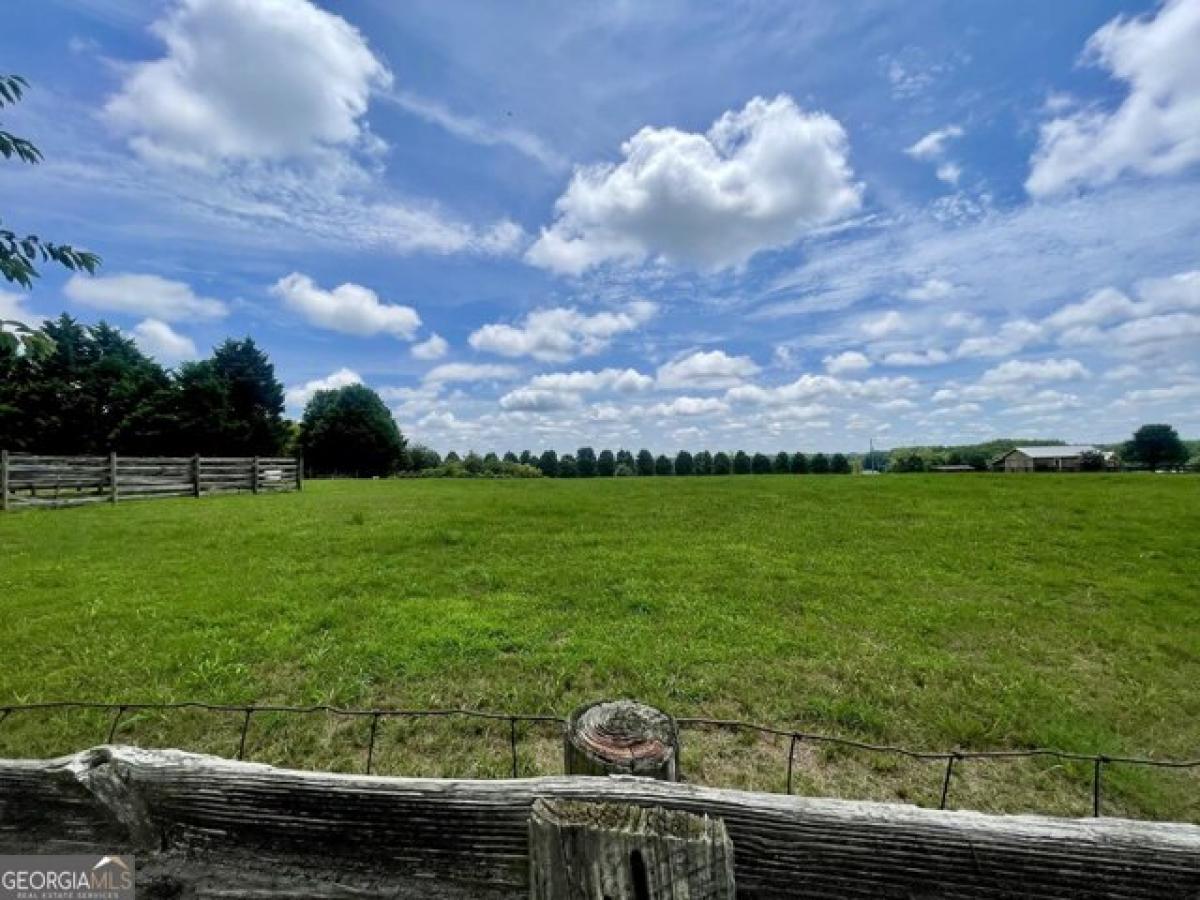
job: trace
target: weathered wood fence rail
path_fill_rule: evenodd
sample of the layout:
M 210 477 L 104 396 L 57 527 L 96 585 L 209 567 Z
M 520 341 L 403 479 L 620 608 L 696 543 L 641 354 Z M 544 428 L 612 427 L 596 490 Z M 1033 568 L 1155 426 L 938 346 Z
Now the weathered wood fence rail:
M 90 503 L 174 497 L 198 497 L 229 491 L 265 492 L 299 490 L 302 485 L 302 468 L 298 459 L 265 457 L 137 457 L 112 454 L 105 456 L 61 456 L 18 454 L 0 451 L 0 508 L 6 510 L 19 507 L 80 505 Z
M 583 776 L 484 781 L 369 777 L 293 771 L 171 750 L 102 746 L 55 760 L 0 760 L 0 852 L 134 852 L 141 897 L 512 898 L 532 896 L 531 818 L 536 803 L 579 802 L 650 808 L 719 819 L 731 843 L 737 898 L 1151 898 L 1200 897 L 1200 826 L 1107 819 L 1076 820 L 929 810 L 899 805 L 806 798 L 715 789 L 630 776 Z M 675 890 L 643 894 L 651 898 L 694 896 Z

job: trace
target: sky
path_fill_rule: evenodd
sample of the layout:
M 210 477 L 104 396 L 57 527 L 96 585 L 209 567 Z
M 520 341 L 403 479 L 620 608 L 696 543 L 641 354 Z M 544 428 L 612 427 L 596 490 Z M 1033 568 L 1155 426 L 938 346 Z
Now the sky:
M 1171 422 L 1187 437 L 1200 430 L 1200 0 L 1161 3 L 925 0 L 889 2 L 391 2 L 387 0 L 46 0 L 25 4 L 0 39 L 0 70 L 25 75 L 31 90 L 0 122 L 42 148 L 42 165 L 0 164 L 0 204 L 6 226 L 96 250 L 104 263 L 94 278 L 45 268 L 33 291 L 0 288 L 0 318 L 35 321 L 61 313 L 116 325 L 167 366 L 202 357 L 226 337 L 252 336 L 270 355 L 296 418 L 313 391 L 362 381 L 381 394 L 409 439 L 445 452 L 594 448 L 828 451 L 1022 437 L 1097 443 L 1124 439 L 1142 422 Z

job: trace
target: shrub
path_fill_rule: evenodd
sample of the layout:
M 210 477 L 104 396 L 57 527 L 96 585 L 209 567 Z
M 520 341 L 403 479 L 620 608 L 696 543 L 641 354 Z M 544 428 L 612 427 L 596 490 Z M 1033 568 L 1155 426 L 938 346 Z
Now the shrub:
M 616 477 L 629 477 L 634 476 L 637 474 L 632 467 L 625 463 L 621 463 L 616 466 L 614 473 Z

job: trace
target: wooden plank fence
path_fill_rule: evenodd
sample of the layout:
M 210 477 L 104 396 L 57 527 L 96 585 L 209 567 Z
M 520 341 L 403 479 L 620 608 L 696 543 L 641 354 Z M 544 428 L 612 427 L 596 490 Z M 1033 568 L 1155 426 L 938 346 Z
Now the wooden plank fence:
M 146 457 L 109 455 L 105 456 L 64 456 L 21 454 L 0 451 L 0 509 L 45 506 L 69 506 L 103 502 L 116 503 L 124 500 L 181 497 L 199 497 L 226 492 L 261 493 L 302 489 L 302 463 L 294 458 L 264 457 Z
M 490 781 L 376 777 L 293 771 L 171 750 L 147 750 L 108 745 L 53 760 L 0 760 L 0 852 L 135 853 L 139 888 L 154 897 L 491 898 L 531 897 L 530 819 L 536 802 L 600 803 L 652 808 L 721 820 L 731 842 L 737 898 L 1017 898 L 1194 898 L 1200 895 L 1200 826 L 1110 819 L 1068 819 L 938 811 L 894 804 L 818 799 L 717 789 L 630 776 L 574 776 Z M 644 897 L 686 896 L 682 891 Z

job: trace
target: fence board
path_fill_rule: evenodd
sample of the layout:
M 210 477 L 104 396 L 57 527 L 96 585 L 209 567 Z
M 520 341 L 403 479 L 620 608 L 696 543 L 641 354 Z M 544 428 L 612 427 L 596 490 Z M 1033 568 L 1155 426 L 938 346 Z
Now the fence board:
M 1076 820 L 937 811 L 899 805 L 815 799 L 725 790 L 630 777 L 562 777 L 493 781 L 384 778 L 299 772 L 169 750 L 100 747 L 53 761 L 0 761 L 0 850 L 11 853 L 73 844 L 103 852 L 138 852 L 140 877 L 174 871 L 186 885 L 216 864 L 228 866 L 233 877 L 274 876 L 263 897 L 306 895 L 302 879 L 340 885 L 345 897 L 357 888 L 378 895 L 406 897 L 528 896 L 528 817 L 536 799 L 649 805 L 722 819 L 732 841 L 738 897 L 951 898 L 1138 898 L 1193 897 L 1200 891 L 1200 826 L 1109 819 Z
M 142 499 L 178 496 L 185 493 L 196 497 L 235 491 L 264 491 L 299 490 L 301 486 L 301 469 L 297 460 L 289 458 L 257 458 L 240 458 L 80 456 L 76 457 L 2 452 L 0 456 L 0 508 L 70 506 L 98 502 L 118 503 L 121 498 Z

